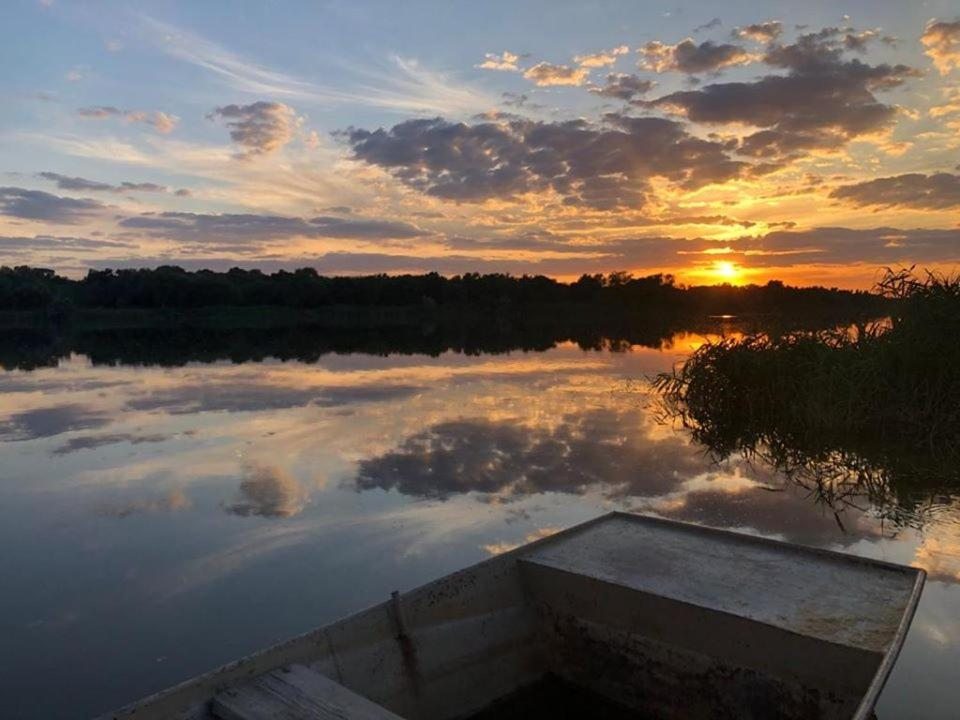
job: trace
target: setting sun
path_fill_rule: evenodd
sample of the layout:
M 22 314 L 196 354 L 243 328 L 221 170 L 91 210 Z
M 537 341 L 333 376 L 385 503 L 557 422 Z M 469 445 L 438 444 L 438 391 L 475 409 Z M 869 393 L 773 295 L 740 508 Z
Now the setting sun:
M 724 282 L 735 282 L 741 277 L 742 272 L 735 263 L 728 261 L 717 261 L 710 272 L 711 275 Z

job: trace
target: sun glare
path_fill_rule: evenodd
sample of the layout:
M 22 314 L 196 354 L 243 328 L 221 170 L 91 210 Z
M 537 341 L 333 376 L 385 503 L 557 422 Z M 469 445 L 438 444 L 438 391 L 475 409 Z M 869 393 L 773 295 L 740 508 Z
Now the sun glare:
M 741 271 L 735 263 L 727 261 L 717 261 L 712 268 L 712 274 L 719 279 L 728 282 L 734 282 L 740 277 Z

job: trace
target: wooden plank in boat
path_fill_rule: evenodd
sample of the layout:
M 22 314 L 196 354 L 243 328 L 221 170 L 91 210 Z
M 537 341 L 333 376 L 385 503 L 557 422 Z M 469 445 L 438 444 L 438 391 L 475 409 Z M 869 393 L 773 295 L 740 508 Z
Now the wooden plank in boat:
M 401 720 L 397 715 L 353 692 L 323 675 L 303 665 L 292 665 L 260 676 L 254 680 L 223 691 L 214 698 L 212 709 L 214 716 L 222 720 Z

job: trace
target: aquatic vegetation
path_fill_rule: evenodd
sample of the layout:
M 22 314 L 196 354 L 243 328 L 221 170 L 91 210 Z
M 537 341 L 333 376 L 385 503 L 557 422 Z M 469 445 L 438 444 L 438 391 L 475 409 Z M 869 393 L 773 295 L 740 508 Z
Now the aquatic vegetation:
M 738 453 L 764 459 L 808 487 L 822 500 L 837 508 L 867 498 L 885 512 L 915 514 L 912 499 L 917 491 L 960 486 L 960 278 L 929 273 L 920 278 L 911 270 L 888 271 L 876 289 L 893 300 L 891 317 L 881 322 L 823 331 L 747 335 L 703 344 L 681 365 L 654 380 L 665 416 L 678 421 L 719 459 Z

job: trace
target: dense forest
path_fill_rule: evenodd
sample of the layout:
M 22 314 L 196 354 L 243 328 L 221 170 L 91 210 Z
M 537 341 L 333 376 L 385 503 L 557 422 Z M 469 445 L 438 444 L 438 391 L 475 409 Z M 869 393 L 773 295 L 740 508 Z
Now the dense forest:
M 324 277 L 311 268 L 271 273 L 235 268 L 226 272 L 188 271 L 172 265 L 149 269 L 93 270 L 78 281 L 58 275 L 51 269 L 22 267 L 0 267 L 0 310 L 41 311 L 53 316 L 68 315 L 73 309 L 188 309 L 218 307 L 257 307 L 318 308 L 344 306 L 375 308 L 417 307 L 424 310 L 447 308 L 508 313 L 529 308 L 575 306 L 603 312 L 669 312 L 679 314 L 820 314 L 843 315 L 883 313 L 885 299 L 875 294 L 817 287 L 795 288 L 773 280 L 764 285 L 682 287 L 669 275 L 633 276 L 627 272 L 587 275 L 567 284 L 541 275 L 467 274 L 446 277 L 439 274 Z

